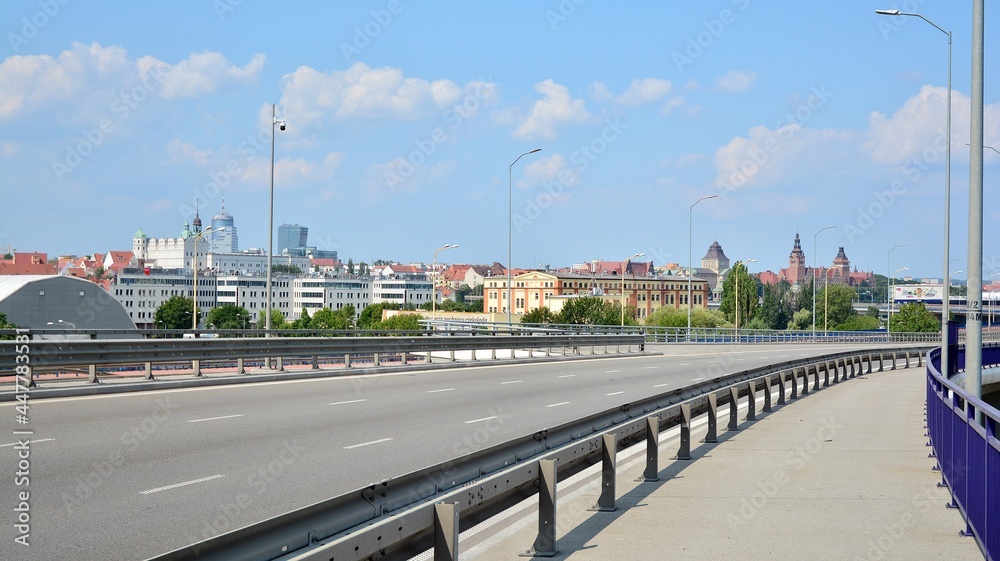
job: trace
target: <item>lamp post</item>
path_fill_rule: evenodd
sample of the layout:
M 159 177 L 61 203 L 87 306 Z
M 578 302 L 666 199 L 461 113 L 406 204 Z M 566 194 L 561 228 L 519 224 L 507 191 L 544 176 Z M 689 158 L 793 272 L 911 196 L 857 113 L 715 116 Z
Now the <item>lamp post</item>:
M 893 294 L 890 285 L 891 273 L 887 277 L 887 334 L 890 333 L 891 329 L 889 325 L 889 319 L 891 318 L 892 302 Z M 888 251 L 887 258 L 887 273 L 890 273 L 891 269 L 891 253 L 896 249 L 907 246 L 909 243 L 903 243 L 895 246 Z
M 822 228 L 814 234 L 814 264 L 812 278 L 813 276 L 813 289 L 812 327 L 813 335 L 815 335 L 816 327 L 816 295 L 815 291 L 816 289 L 818 268 L 816 267 L 818 250 L 817 249 L 817 238 L 820 233 L 826 230 L 837 228 L 833 225 Z
M 206 234 L 214 231 L 217 232 L 221 232 L 225 230 L 225 227 L 221 227 L 217 230 L 213 230 L 213 227 L 208 227 L 195 235 L 194 242 L 194 253 L 192 266 L 193 268 L 193 310 L 192 329 L 197 330 L 198 317 L 197 316 L 197 283 L 198 261 L 198 248 L 202 237 Z
M 266 287 L 267 295 L 266 299 L 265 336 L 269 337 L 272 324 L 271 316 L 272 314 L 272 299 L 273 233 L 274 187 L 274 179 L 275 125 L 279 125 L 280 130 L 284 131 L 287 123 L 283 120 L 276 119 L 276 106 L 272 103 L 271 138 L 269 214 L 268 228 L 269 236 L 268 247 Z M 267 357 L 265 366 L 270 369 L 270 358 Z
M 699 203 L 705 200 L 717 198 L 718 195 L 705 196 L 700 198 L 691 205 L 689 209 L 689 255 L 688 290 L 687 313 L 687 333 L 689 338 L 691 333 L 691 320 L 692 302 L 693 280 L 694 274 L 692 249 L 693 245 L 693 208 Z
M 739 315 L 740 309 L 740 302 L 739 283 L 740 273 L 738 267 L 741 263 L 746 268 L 746 263 L 756 262 L 756 259 L 748 259 L 737 263 L 737 267 L 733 267 L 736 274 L 735 285 L 735 295 L 734 299 L 735 307 L 735 331 L 738 340 L 738 334 L 740 319 Z
M 436 319 L 436 284 L 437 280 L 436 269 L 436 257 L 439 252 L 445 250 L 459 247 L 458 244 L 446 244 L 435 251 L 433 256 L 432 265 L 432 274 L 436 274 L 432 284 L 432 320 Z
M 946 35 L 948 42 L 948 82 L 946 116 L 946 161 L 944 213 L 944 234 L 943 238 L 944 250 L 943 260 L 944 264 L 943 279 L 950 279 L 949 273 L 950 263 L 950 207 L 951 152 L 952 88 L 952 33 L 942 28 L 922 15 L 915 13 L 903 12 L 897 9 L 890 10 L 875 10 L 878 15 L 918 17 Z M 942 300 L 941 360 L 941 365 L 947 365 L 949 358 L 947 326 L 950 318 L 950 290 L 947 298 Z
M 50 325 L 63 324 L 71 326 L 72 329 L 76 329 L 77 327 L 74 323 L 62 320 L 63 319 L 59 319 L 55 322 L 47 322 L 47 325 Z
M 644 256 L 644 253 L 636 253 L 629 257 L 623 262 L 621 278 L 621 297 L 620 301 L 621 315 L 621 326 L 624 327 L 625 292 L 625 279 L 627 266 L 631 259 Z
M 512 168 L 523 156 L 541 151 L 541 148 L 536 148 L 520 155 L 510 164 L 509 169 L 508 213 L 508 245 L 507 288 L 507 322 L 509 327 L 512 322 L 512 311 L 513 303 L 511 299 L 512 295 L 512 252 L 511 248 L 512 244 Z
M 895 283 L 895 275 L 900 272 L 907 271 L 909 267 L 903 267 L 894 271 L 892 275 L 893 279 L 893 288 Z M 887 331 L 892 328 L 888 324 L 891 323 L 892 306 L 891 303 L 888 311 L 887 327 Z M 890 291 L 891 296 L 894 292 L 894 289 Z

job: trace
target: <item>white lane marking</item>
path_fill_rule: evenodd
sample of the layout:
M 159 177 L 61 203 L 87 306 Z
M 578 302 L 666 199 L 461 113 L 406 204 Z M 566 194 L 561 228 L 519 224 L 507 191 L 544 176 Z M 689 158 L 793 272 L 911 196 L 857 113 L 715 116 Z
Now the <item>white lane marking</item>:
M 217 417 L 189 420 L 186 422 L 193 423 L 207 421 L 226 419 L 240 417 L 245 416 L 242 414 L 235 414 L 233 415 L 223 416 Z
M 764 360 L 769 359 L 769 357 L 763 356 L 758 358 Z
M 492 420 L 497 418 L 497 416 L 489 416 L 491 417 L 486 417 L 484 418 L 465 421 L 464 424 L 471 424 L 485 421 Z
M 690 365 L 690 363 L 680 363 L 676 366 L 686 366 Z
M 565 378 L 574 377 L 577 375 L 573 374 L 568 374 L 570 375 L 563 375 L 557 376 L 560 378 Z
M 692 381 L 699 381 L 704 380 L 703 376 L 698 378 L 693 378 Z
M 385 438 L 377 440 L 343 447 L 346 449 L 353 449 L 380 443 L 387 442 L 393 440 L 393 438 Z
M 610 371 L 606 371 L 606 373 L 617 373 L 622 372 L 619 370 L 608 370 Z
M 221 478 L 226 476 L 220 474 L 215 475 L 202 478 L 174 484 L 148 490 L 139 492 L 142 495 L 146 495 L 156 493 L 162 491 L 181 487 L 199 483 Z
M 35 439 L 28 440 L 27 444 L 35 444 L 35 443 L 51 441 L 56 440 L 53 438 L 46 438 L 44 439 L 39 439 L 35 440 Z M 20 444 L 19 442 L 14 442 L 16 443 L 12 443 L 4 444 L 0 445 L 0 448 L 14 446 Z
M 544 406 L 547 408 L 550 408 L 565 405 L 571 403 L 569 402 L 559 402 L 561 403 L 557 403 Z
M 454 388 L 444 388 L 446 389 L 429 390 L 425 393 L 437 393 L 444 392 L 453 391 L 456 389 Z
M 337 402 L 330 403 L 329 405 L 339 405 L 356 403 L 369 401 L 366 399 L 355 399 L 357 400 L 353 400 Z
M 619 395 L 625 393 L 624 391 L 617 391 L 619 392 L 614 392 L 606 394 L 606 396 L 612 396 Z
M 668 383 L 664 383 L 662 384 L 655 385 L 652 387 L 657 388 L 664 387 L 669 385 Z
M 788 358 L 791 356 L 789 355 L 781 355 L 781 358 Z
M 512 384 L 521 383 L 524 381 L 520 380 L 516 380 L 514 381 L 510 381 L 502 382 L 501 385 L 505 385 Z
M 745 359 L 739 358 L 735 358 L 734 361 L 742 361 Z
M 657 366 L 647 366 L 644 368 L 649 369 L 656 369 L 659 367 Z

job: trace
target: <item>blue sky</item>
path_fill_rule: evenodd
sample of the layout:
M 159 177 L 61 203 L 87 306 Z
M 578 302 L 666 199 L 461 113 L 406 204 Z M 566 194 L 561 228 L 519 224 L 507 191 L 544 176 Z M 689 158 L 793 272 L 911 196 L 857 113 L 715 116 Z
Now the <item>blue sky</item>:
M 784 267 L 798 230 L 808 259 L 830 263 L 840 244 L 857 267 L 886 274 L 888 248 L 900 243 L 891 263 L 919 276 L 941 276 L 947 53 L 946 36 L 918 19 L 875 16 L 876 7 L 917 11 L 954 34 L 952 258 L 962 258 L 951 270 L 964 270 L 967 253 L 971 2 L 920 1 L 808 3 L 806 9 L 757 0 L 619 3 L 576 0 L 492 3 L 387 1 L 266 3 L 258 0 L 199 2 L 99 2 L 37 0 L 5 3 L 0 25 L 5 37 L 0 72 L 0 175 L 5 211 L 0 222 L 0 245 L 59 254 L 85 254 L 127 248 L 140 225 L 151 236 L 176 236 L 199 205 L 206 220 L 222 205 L 235 216 L 241 247 L 266 246 L 271 102 L 289 127 L 276 135 L 275 222 L 308 225 L 311 243 L 357 260 L 429 261 L 435 248 L 450 242 L 461 246 L 442 255 L 449 262 L 506 262 L 508 167 L 521 153 L 540 147 L 513 166 L 514 266 L 565 265 L 597 259 L 620 260 L 639 251 L 658 264 L 688 261 L 689 206 L 701 196 L 720 195 L 695 207 L 693 243 L 696 262 L 716 238 L 731 259 L 757 259 L 752 271 Z M 999 267 L 1000 155 L 986 151 L 985 267 Z M 1000 149 L 1000 94 L 995 73 L 998 45 L 987 42 L 986 142 Z M 987 37 L 1000 26 L 996 10 L 987 12 Z M 839 228 L 822 233 L 814 254 L 813 235 L 828 224 Z

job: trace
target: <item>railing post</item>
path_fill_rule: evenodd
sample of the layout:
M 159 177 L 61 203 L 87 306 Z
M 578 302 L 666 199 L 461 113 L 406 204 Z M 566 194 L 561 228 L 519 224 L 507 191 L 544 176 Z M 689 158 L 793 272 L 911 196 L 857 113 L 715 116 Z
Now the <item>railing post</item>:
M 96 364 L 91 364 L 88 368 L 89 372 L 88 379 L 88 383 L 92 383 L 95 384 L 99 382 L 97 375 L 97 371 Z
M 867 357 L 867 365 L 866 372 L 864 373 L 868 374 L 872 373 L 873 369 L 873 361 L 872 354 L 868 352 Z
M 351 357 L 349 353 L 344 354 L 344 367 L 347 368 L 351 368 Z
M 681 418 L 680 431 L 680 441 L 677 456 L 673 459 L 680 460 L 691 460 L 690 452 L 691 448 L 691 411 L 690 404 L 684 403 L 680 407 Z
M 880 352 L 878 354 L 879 366 L 877 372 L 882 372 L 885 370 L 884 363 L 884 353 Z
M 746 419 L 748 421 L 756 421 L 756 380 L 750 380 L 748 383 L 748 411 Z
M 538 478 L 539 498 L 538 531 L 533 546 L 527 551 L 519 555 L 523 557 L 554 557 L 558 552 L 556 544 L 556 460 L 543 459 L 538 461 L 539 480 Z
M 897 368 L 897 364 L 898 360 L 897 353 L 898 352 L 894 351 L 892 353 L 892 365 L 890 369 L 891 370 L 896 370 Z
M 455 357 L 455 351 L 453 348 L 450 352 L 450 362 L 455 362 L 456 358 Z
M 313 355 L 311 359 L 311 369 L 315 370 L 319 369 L 319 366 L 318 355 Z
M 589 510 L 603 512 L 612 512 L 616 510 L 615 502 L 616 490 L 616 440 L 614 434 L 605 434 L 602 438 L 602 480 L 601 493 L 597 504 Z
M 785 390 L 785 375 L 784 371 L 778 372 L 778 389 L 779 393 L 777 405 L 783 405 L 786 403 Z
M 790 400 L 794 400 L 798 399 L 798 381 L 796 375 L 796 370 L 794 367 L 791 371 L 791 379 L 792 383 L 791 385 Z
M 408 355 L 407 351 L 403 351 L 402 353 L 401 351 L 401 361 L 402 365 L 407 365 L 408 363 Z
M 658 481 L 658 436 L 659 430 L 658 423 L 659 419 L 656 415 L 647 417 L 646 446 L 646 465 L 641 481 L 650 482 Z
M 434 505 L 434 561 L 458 561 L 459 555 L 459 522 L 458 503 L 449 503 L 439 502 Z
M 200 366 L 200 359 L 192 359 L 192 367 L 193 373 L 195 377 L 202 377 L 202 374 Z
M 154 380 L 152 372 L 152 366 L 151 362 L 144 362 L 144 380 Z
M 717 408 L 718 410 L 717 395 L 714 391 L 707 395 L 708 405 L 708 410 L 707 414 L 708 418 L 707 429 L 707 433 L 703 441 L 706 443 L 714 443 L 718 442 L 717 438 L 718 428 L 718 417 Z
M 739 390 L 737 386 L 730 387 L 729 420 L 728 431 L 735 431 L 739 430 L 738 423 L 738 412 Z
M 805 366 L 801 367 L 801 371 L 803 384 L 802 385 L 802 395 L 804 396 L 809 393 L 809 380 L 808 376 L 809 372 L 809 366 Z
M 764 389 L 764 405 L 762 411 L 765 412 L 772 412 L 771 379 L 771 375 L 767 375 L 763 377 Z
M 283 357 L 279 356 L 276 360 L 276 370 L 277 372 L 281 372 L 285 371 L 284 367 L 283 366 Z

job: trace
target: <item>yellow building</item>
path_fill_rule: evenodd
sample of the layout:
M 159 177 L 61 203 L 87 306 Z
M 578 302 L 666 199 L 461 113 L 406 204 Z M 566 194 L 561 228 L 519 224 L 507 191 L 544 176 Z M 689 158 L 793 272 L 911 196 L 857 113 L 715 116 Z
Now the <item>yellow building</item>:
M 580 296 L 597 295 L 620 302 L 623 290 L 623 279 L 617 275 L 603 275 L 595 276 L 573 273 L 548 273 L 540 271 L 529 271 L 512 278 L 511 299 L 514 304 L 511 310 L 512 315 L 517 316 L 545 306 L 556 312 L 566 297 L 574 295 Z M 624 298 L 626 307 L 635 307 L 640 320 L 662 307 L 688 309 L 688 278 L 679 276 L 665 277 L 626 275 L 624 279 Z M 484 280 L 484 312 L 491 314 L 507 314 L 507 277 L 491 277 Z M 706 308 L 708 284 L 705 280 L 695 278 L 691 281 L 693 308 Z

